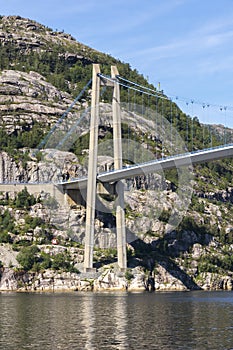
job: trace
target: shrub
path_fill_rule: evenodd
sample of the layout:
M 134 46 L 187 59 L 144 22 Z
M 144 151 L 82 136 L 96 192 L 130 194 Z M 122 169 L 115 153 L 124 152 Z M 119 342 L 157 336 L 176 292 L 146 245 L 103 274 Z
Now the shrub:
M 34 263 L 36 263 L 38 259 L 37 258 L 37 254 L 39 250 L 37 246 L 33 245 L 34 246 L 27 247 L 23 247 L 17 256 L 17 260 L 24 270 L 28 271 L 29 270 L 33 267 Z
M 130 270 L 126 270 L 125 275 L 126 280 L 129 281 L 133 279 L 134 277 L 134 276 Z
M 26 187 L 22 190 L 22 191 L 18 193 L 16 198 L 14 204 L 16 208 L 20 208 L 28 209 L 37 202 L 34 196 L 29 194 Z
M 2 230 L 4 232 L 11 232 L 13 231 L 15 227 L 14 222 L 8 209 L 3 212 L 3 213 L 0 217 L 0 230 Z
M 69 254 L 65 253 L 59 253 L 55 256 L 54 257 L 51 266 L 54 270 L 62 270 L 68 272 L 80 273 L 78 269 L 75 268 L 71 262 L 71 260 Z
M 69 257 L 68 258 L 67 254 L 62 253 L 58 253 L 58 254 L 54 256 L 51 267 L 56 270 L 64 269 L 65 270 L 69 269 L 70 265 L 70 262 L 68 261 Z
M 41 226 L 44 221 L 39 217 L 33 217 L 29 215 L 25 216 L 25 223 L 28 227 L 29 228 L 34 229 L 38 226 Z
M 40 256 L 40 267 L 42 270 L 45 269 L 49 269 L 51 266 L 51 260 L 50 255 L 43 252 L 42 252 Z
M 9 234 L 7 232 L 3 231 L 4 232 L 0 232 L 0 243 L 9 243 L 11 242 L 11 238 Z

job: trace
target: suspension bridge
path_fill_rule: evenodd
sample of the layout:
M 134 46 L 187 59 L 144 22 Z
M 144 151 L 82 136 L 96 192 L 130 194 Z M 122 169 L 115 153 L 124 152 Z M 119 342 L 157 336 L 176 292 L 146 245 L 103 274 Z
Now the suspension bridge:
M 124 271 L 127 267 L 125 215 L 124 204 L 124 185 L 123 180 L 171 169 L 180 169 L 187 167 L 191 173 L 191 166 L 197 164 L 232 157 L 233 153 L 233 132 L 226 122 L 226 112 L 232 113 L 232 108 L 227 106 L 218 106 L 221 112 L 223 111 L 225 123 L 214 127 L 210 124 L 201 124 L 193 114 L 194 100 L 189 101 L 192 111 L 192 116 L 186 117 L 177 104 L 177 98 L 168 97 L 161 91 L 134 82 L 120 76 L 116 66 L 111 66 L 111 76 L 107 76 L 101 73 L 99 64 L 94 64 L 92 78 L 67 110 L 54 126 L 41 143 L 37 149 L 55 149 L 68 150 L 71 144 L 88 132 L 89 133 L 88 170 L 86 177 L 74 178 L 56 184 L 63 189 L 64 193 L 85 190 L 86 212 L 86 221 L 84 267 L 85 272 L 93 271 L 93 260 L 95 216 L 96 208 L 97 185 L 102 184 L 108 191 L 111 187 L 116 195 L 115 207 L 118 261 L 119 268 Z M 91 84 L 91 106 L 79 113 L 79 118 L 71 121 L 69 114 L 76 103 L 80 100 Z M 98 158 L 100 148 L 103 156 L 113 158 L 114 167 L 99 171 Z M 112 130 L 112 148 L 109 142 L 99 142 L 99 129 L 102 124 L 107 131 Z M 198 102 L 205 111 L 217 106 Z M 110 102 L 103 101 L 107 91 L 110 96 Z M 125 101 L 121 102 L 121 94 L 125 95 Z
M 116 190 L 117 187 L 116 214 L 117 247 L 119 268 L 123 270 L 127 268 L 126 247 L 126 237 L 124 203 L 124 187 L 122 180 L 164 170 L 175 168 L 180 168 L 203 162 L 211 161 L 233 156 L 233 144 L 229 142 L 231 134 L 227 133 L 226 125 L 222 128 L 219 137 L 223 143 L 213 148 L 213 136 L 209 127 L 203 126 L 202 145 L 203 149 L 194 149 L 194 120 L 192 119 L 187 123 L 186 132 L 187 139 L 191 145 L 191 150 L 187 153 L 187 147 L 179 140 L 173 126 L 176 122 L 173 113 L 174 104 L 170 100 L 170 123 L 166 124 L 162 114 L 161 120 L 158 120 L 164 109 L 164 100 L 168 99 L 163 93 L 130 81 L 120 76 L 116 67 L 111 66 L 111 77 L 101 74 L 99 65 L 93 65 L 92 88 L 92 96 L 90 116 L 90 134 L 88 168 L 88 176 L 83 178 L 75 179 L 63 183 L 62 185 L 65 191 L 87 189 L 86 202 L 86 225 L 85 254 L 84 267 L 86 271 L 91 271 L 93 267 L 94 225 L 96 206 L 96 189 L 98 183 L 105 184 L 112 184 Z M 124 121 L 128 122 L 129 127 L 133 123 L 140 124 L 140 119 L 135 116 L 139 114 L 144 117 L 144 123 L 150 124 L 152 117 L 144 108 L 143 103 L 154 97 L 156 105 L 155 124 L 157 140 L 159 134 L 162 141 L 160 147 L 160 154 L 156 155 L 155 159 L 145 161 L 144 155 L 137 164 L 123 164 L 123 159 L 133 157 L 129 155 L 129 146 L 127 148 L 128 155 L 124 155 L 122 139 L 122 114 L 128 113 L 127 117 L 124 116 Z M 98 146 L 98 136 L 101 110 L 100 103 L 101 93 L 100 91 L 101 87 L 113 89 L 112 100 L 113 155 L 114 161 L 114 168 L 110 171 L 97 173 Z M 129 97 L 125 107 L 122 107 L 120 100 L 120 88 L 126 89 L 129 96 L 129 92 L 135 93 L 139 93 L 141 97 L 141 109 L 139 112 L 140 107 L 135 107 L 135 101 L 129 101 Z M 67 134 L 63 139 L 59 141 L 59 145 L 67 141 Z M 168 148 L 173 151 L 171 155 L 165 155 Z M 160 103 L 161 111 L 157 111 Z M 138 125 L 134 125 L 134 129 L 137 130 Z M 211 147 L 207 147 L 207 139 Z
M 160 159 L 143 163 L 138 164 L 119 169 L 97 174 L 96 179 L 97 183 L 114 183 L 120 180 L 126 179 L 137 176 L 144 176 L 144 175 L 163 170 L 168 170 L 184 166 L 189 166 L 191 161 L 192 166 L 193 165 L 210 161 L 218 160 L 226 158 L 232 157 L 233 153 L 233 144 L 228 144 L 230 145 L 225 145 L 214 148 L 197 151 L 191 153 L 183 154 L 179 155 L 169 156 L 164 159 Z M 62 184 L 66 190 L 81 189 L 85 189 L 87 186 L 87 177 L 64 181 Z

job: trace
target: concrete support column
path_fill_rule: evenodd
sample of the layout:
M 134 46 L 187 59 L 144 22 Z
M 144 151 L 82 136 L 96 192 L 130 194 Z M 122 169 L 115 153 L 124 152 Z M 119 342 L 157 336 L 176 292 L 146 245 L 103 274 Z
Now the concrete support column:
M 101 72 L 98 64 L 94 64 L 93 67 L 92 85 L 91 106 L 90 138 L 89 145 L 88 177 L 87 187 L 86 210 L 86 234 L 85 241 L 84 264 L 84 271 L 88 272 L 93 270 L 93 255 L 94 239 L 95 215 L 96 193 L 96 185 L 97 167 L 98 145 L 98 136 L 99 114 L 99 108 L 100 86 L 100 79 L 97 74 Z
M 126 241 L 125 217 L 124 206 L 124 185 L 122 181 L 118 181 L 116 187 L 117 194 L 116 207 L 116 219 L 117 241 L 118 265 L 121 270 L 125 270 L 127 267 Z M 113 88 L 113 99 L 112 103 L 113 117 L 113 133 L 114 155 L 114 167 L 116 170 L 122 168 L 122 148 L 121 125 L 121 120 L 120 97 L 120 89 L 117 80 L 115 81 Z M 113 65 L 111 68 L 111 76 L 113 79 L 117 79 L 118 72 L 117 68 Z

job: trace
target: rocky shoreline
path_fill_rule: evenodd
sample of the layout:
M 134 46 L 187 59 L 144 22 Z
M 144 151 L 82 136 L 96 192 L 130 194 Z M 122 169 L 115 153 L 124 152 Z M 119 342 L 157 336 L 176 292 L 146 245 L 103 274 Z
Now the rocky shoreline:
M 88 154 L 88 123 L 89 113 L 82 114 L 90 104 L 90 89 L 81 100 L 73 104 L 74 98 L 90 78 L 90 64 L 98 61 L 106 65 L 118 64 L 128 72 L 129 66 L 121 66 L 121 62 L 81 44 L 68 34 L 51 30 L 33 21 L 16 16 L 3 17 L 0 22 L 0 41 L 2 45 L 2 70 L 0 76 L 0 127 L 5 145 L 0 152 L 0 210 L 2 223 L 0 227 L 0 292 L 30 292 L 143 291 L 147 290 L 164 291 L 220 290 L 233 290 L 233 188 L 232 184 L 233 172 L 231 162 L 210 164 L 209 168 L 203 164 L 188 169 L 187 177 L 178 172 L 150 174 L 127 180 L 125 184 L 125 209 L 128 262 L 128 269 L 124 272 L 119 271 L 115 263 L 117 242 L 115 226 L 114 204 L 115 198 L 99 189 L 99 200 L 95 224 L 95 266 L 101 267 L 96 273 L 83 274 L 83 246 L 85 242 L 85 192 L 76 194 L 62 190 L 61 182 L 65 179 L 81 178 L 87 174 L 86 162 Z M 169 136 L 171 124 L 158 123 L 158 114 L 155 121 L 136 109 L 133 114 L 127 103 L 121 106 L 127 146 L 126 163 L 141 160 L 141 153 L 135 159 L 129 153 L 129 139 L 134 150 L 136 145 L 135 140 L 140 143 L 141 151 L 153 159 L 165 152 L 168 156 L 176 148 L 176 154 L 184 152 L 182 139 L 163 140 L 165 130 Z M 111 104 L 103 100 L 100 104 L 100 135 L 104 152 L 98 159 L 98 172 L 111 170 L 113 166 L 112 152 L 108 149 L 113 127 Z M 177 126 L 185 137 L 191 119 L 185 117 L 178 107 L 169 103 L 164 108 L 165 115 L 170 121 L 172 109 L 176 109 Z M 34 264 L 24 265 L 17 257 L 26 247 L 36 248 Z M 205 130 L 195 118 L 197 136 L 194 150 L 202 140 Z M 225 130 L 222 125 L 212 125 L 213 130 L 221 139 Z M 66 265 L 53 264 L 57 256 L 63 258 Z M 50 138 L 43 137 L 59 121 Z M 227 129 L 227 135 L 232 135 L 232 129 Z M 43 139 L 43 150 L 38 142 Z M 194 176 L 193 180 L 188 176 L 192 171 Z M 186 179 L 181 187 L 180 178 Z M 61 146 L 60 139 L 67 140 Z M 74 145 L 79 139 L 81 144 Z M 141 98 L 134 102 L 141 103 Z M 138 82 L 142 81 L 139 75 Z M 81 273 L 63 271 L 76 271 Z
M 105 292 L 120 291 L 139 292 L 150 291 L 161 292 L 203 290 L 209 291 L 224 290 L 229 291 L 233 290 L 233 280 L 232 276 L 220 276 L 217 274 L 207 274 L 203 275 L 203 280 L 199 280 L 199 284 L 189 286 L 184 282 L 170 275 L 170 279 L 167 272 L 159 272 L 155 275 L 147 276 L 143 271 L 141 267 L 137 267 L 126 272 L 121 272 L 115 267 L 106 266 L 99 271 L 91 273 L 83 273 L 59 272 L 51 270 L 47 270 L 38 273 L 30 272 L 26 272 L 10 268 L 0 268 L 0 292 L 88 292 L 86 291 L 98 292 L 107 291 Z

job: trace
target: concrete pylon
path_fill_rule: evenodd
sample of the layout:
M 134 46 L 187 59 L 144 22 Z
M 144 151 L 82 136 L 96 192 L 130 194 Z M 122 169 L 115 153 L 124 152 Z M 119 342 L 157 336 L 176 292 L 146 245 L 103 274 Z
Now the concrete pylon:
M 96 195 L 96 184 L 97 168 L 98 146 L 98 137 L 99 115 L 99 109 L 100 87 L 100 79 L 98 75 L 100 72 L 100 68 L 98 64 L 93 64 L 92 84 L 91 107 L 90 135 L 89 146 L 88 174 L 87 190 L 86 205 L 86 232 L 85 241 L 84 264 L 84 271 L 88 272 L 93 270 L 93 257 L 94 237 L 95 217 Z
M 96 190 L 97 186 L 96 182 L 97 172 L 98 142 L 99 110 L 100 88 L 101 80 L 98 74 L 101 72 L 98 64 L 93 65 L 92 85 L 91 108 L 90 138 L 89 145 L 88 177 L 87 184 L 86 211 L 86 234 L 85 241 L 84 264 L 84 271 L 89 272 L 93 271 L 93 258 L 94 238 L 95 218 L 96 196 Z M 113 87 L 113 98 L 112 102 L 113 118 L 113 132 L 114 154 L 114 165 L 115 169 L 122 169 L 122 151 L 121 128 L 120 92 L 119 85 L 117 81 L 118 70 L 115 66 L 111 66 L 111 75 L 114 82 L 106 85 Z M 118 263 L 120 270 L 125 270 L 127 267 L 126 242 L 125 220 L 124 205 L 124 186 L 122 181 L 118 181 L 116 185 L 117 196 L 116 205 L 116 218 L 117 240 Z
M 120 97 L 120 91 L 119 84 L 117 81 L 117 77 L 119 74 L 117 69 L 114 65 L 111 68 L 111 76 L 115 81 L 113 87 L 113 98 L 112 102 L 113 118 L 113 133 L 114 155 L 114 166 L 115 170 L 122 169 L 122 148 L 121 125 L 121 120 Z M 122 181 L 118 181 L 116 185 L 117 198 L 116 201 L 116 219 L 117 241 L 118 265 L 121 270 L 125 270 L 127 267 L 126 239 L 125 219 L 124 204 L 124 185 Z

